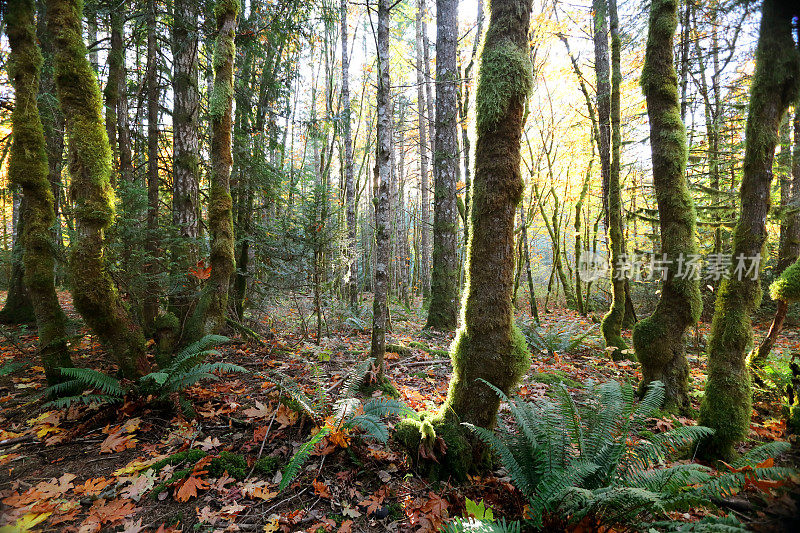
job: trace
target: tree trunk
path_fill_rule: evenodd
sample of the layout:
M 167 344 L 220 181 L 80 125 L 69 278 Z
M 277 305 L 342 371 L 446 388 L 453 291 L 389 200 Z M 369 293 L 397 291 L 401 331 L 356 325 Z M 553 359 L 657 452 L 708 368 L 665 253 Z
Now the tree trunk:
M 673 41 L 678 22 L 677 5 L 669 0 L 653 1 L 650 18 L 648 40 L 641 82 L 646 99 L 650 126 L 650 138 L 653 166 L 653 180 L 657 199 L 661 232 L 661 252 L 670 267 L 664 280 L 659 301 L 653 314 L 638 323 L 634 330 L 633 339 L 636 354 L 642 366 L 643 378 L 640 385 L 640 394 L 644 393 L 650 382 L 658 380 L 664 383 L 666 396 L 665 408 L 685 411 L 689 408 L 688 385 L 689 368 L 685 355 L 684 332 L 699 319 L 702 306 L 699 284 L 699 277 L 678 271 L 683 261 L 698 254 L 695 232 L 696 213 L 685 175 L 687 153 L 686 132 L 680 117 L 680 104 L 678 96 L 678 80 L 673 59 Z
M 375 189 L 375 243 L 376 257 L 374 275 L 373 321 L 371 345 L 371 356 L 381 378 L 384 372 L 385 338 L 388 316 L 389 219 L 389 191 L 391 175 L 390 161 L 391 141 L 391 108 L 389 62 L 389 0 L 379 0 L 378 7 L 377 51 L 378 70 L 377 91 L 377 125 L 376 160 L 374 170 L 375 179 L 378 183 Z
M 627 348 L 626 343 L 620 335 L 625 314 L 626 295 L 624 275 L 620 267 L 624 245 L 624 236 L 622 226 L 622 207 L 620 177 L 620 86 L 621 82 L 620 63 L 620 44 L 615 0 L 609 0 L 609 15 L 612 39 L 612 70 L 610 111 L 611 133 L 611 156 L 608 170 L 606 216 L 610 250 L 612 293 L 612 302 L 609 310 L 603 319 L 601 326 L 606 346 L 615 348 L 611 354 L 614 361 L 628 358 L 624 352 Z M 605 35 L 605 0 L 599 0 L 603 4 L 596 13 L 596 26 L 603 29 Z M 598 89 L 598 110 L 600 114 L 601 160 L 603 162 L 602 146 L 604 135 L 604 111 L 600 102 L 600 90 Z M 602 35 L 599 45 L 602 49 L 607 46 L 606 36 Z M 597 51 L 598 44 L 596 32 L 595 37 L 595 46 Z M 600 74 L 598 74 L 598 88 L 600 87 Z M 600 54 L 607 53 L 604 49 Z
M 349 63 L 347 11 L 347 0 L 341 0 L 340 5 L 341 40 L 342 56 L 342 83 L 341 90 L 342 112 L 342 138 L 344 153 L 345 195 L 347 235 L 347 266 L 346 297 L 351 307 L 355 309 L 358 299 L 358 267 L 356 247 L 356 236 L 355 187 L 353 165 L 353 152 L 351 130 L 351 119 L 349 81 Z
M 453 373 L 446 402 L 437 415 L 425 419 L 422 423 L 404 422 L 398 425 L 397 436 L 414 455 L 418 456 L 421 429 L 429 432 L 431 427 L 447 444 L 446 454 L 433 467 L 446 470 L 461 478 L 484 454 L 484 448 L 468 439 L 463 423 L 489 428 L 494 426 L 500 398 L 481 379 L 509 393 L 529 367 L 530 357 L 524 337 L 514 325 L 511 301 L 514 270 L 514 222 L 523 187 L 520 171 L 520 145 L 524 102 L 531 87 L 531 67 L 528 55 L 528 34 L 531 0 L 493 0 L 489 25 L 484 40 L 476 99 L 476 145 L 466 292 L 463 311 L 464 321 L 452 346 Z M 427 439 L 421 443 L 429 447 L 433 444 Z
M 148 372 L 149 368 L 145 352 L 144 338 L 140 327 L 130 315 L 112 280 L 105 263 L 105 243 L 104 232 L 112 223 L 114 212 L 114 195 L 110 185 L 111 165 L 111 152 L 103 122 L 101 96 L 95 75 L 86 57 L 86 48 L 81 35 L 81 4 L 79 0 L 48 0 L 47 11 L 48 29 L 54 40 L 55 80 L 61 106 L 65 119 L 68 142 L 72 197 L 75 204 L 76 231 L 71 245 L 70 266 L 73 300 L 75 306 L 91 329 L 116 357 L 123 376 L 133 378 Z
M 433 265 L 431 281 L 431 298 L 426 327 L 442 330 L 454 330 L 458 320 L 458 268 L 457 251 L 458 231 L 457 188 L 459 163 L 458 158 L 458 127 L 457 120 L 458 98 L 457 93 L 458 69 L 456 64 L 458 5 L 450 0 L 437 0 L 436 85 L 436 115 L 434 163 L 434 232 Z
M 173 114 L 173 178 L 172 223 L 178 231 L 178 238 L 172 249 L 172 257 L 175 279 L 183 281 L 177 294 L 171 298 L 171 309 L 182 324 L 190 310 L 197 281 L 187 275 L 190 267 L 198 261 L 199 217 L 199 205 L 198 196 L 200 171 L 199 162 L 198 113 L 199 109 L 198 48 L 198 5 L 196 0 L 176 0 L 174 8 L 174 23 L 172 39 L 172 47 L 174 71 L 173 82 L 174 105 Z
M 11 269 L 9 280 L 9 286 L 4 306 L 0 313 L 0 323 L 11 324 L 23 324 L 35 322 L 36 317 L 32 303 L 24 282 L 25 273 L 24 260 L 24 247 L 22 235 L 25 229 L 26 221 L 28 215 L 27 200 L 22 198 L 19 205 L 16 226 L 12 246 Z
M 782 221 L 781 228 L 778 262 L 775 269 L 776 278 L 800 257 L 800 111 L 795 110 L 793 123 L 794 135 L 794 145 L 791 178 L 781 185 L 786 188 L 785 214 Z M 764 364 L 782 329 L 788 310 L 788 303 L 778 299 L 776 313 L 767 335 L 756 350 L 749 355 L 748 366 L 754 369 L 760 368 Z
M 66 340 L 66 317 L 61 308 L 56 294 L 54 275 L 53 236 L 50 229 L 54 221 L 54 204 L 48 176 L 49 171 L 45 140 L 37 106 L 37 96 L 42 56 L 36 41 L 33 0 L 10 0 L 8 7 L 7 31 L 11 49 L 9 60 L 9 73 L 12 79 L 15 93 L 15 103 L 11 118 L 13 139 L 8 170 L 10 182 L 20 187 L 27 202 L 25 223 L 19 236 L 23 243 L 24 281 L 35 313 L 39 339 L 39 348 L 47 381 L 50 386 L 63 380 L 59 368 L 72 366 Z
M 232 103 L 233 99 L 235 46 L 234 41 L 239 5 L 235 0 L 219 0 L 213 9 L 217 32 L 214 44 L 214 77 L 213 86 L 209 99 L 209 112 L 211 120 L 211 170 L 208 206 L 208 226 L 211 237 L 210 261 L 211 271 L 201 298 L 193 313 L 184 338 L 188 343 L 203 336 L 221 331 L 226 321 L 230 279 L 235 269 L 234 252 L 234 235 L 232 217 L 232 200 L 230 190 L 230 181 L 232 161 Z
M 429 243 L 429 208 L 430 204 L 428 174 L 428 140 L 427 136 L 428 122 L 426 118 L 426 86 L 423 44 L 423 32 L 425 26 L 423 20 L 425 9 L 423 0 L 418 0 L 418 9 L 416 17 L 416 71 L 418 107 L 419 150 L 421 203 L 420 207 L 419 224 L 420 241 L 419 248 L 419 278 L 422 296 L 424 300 L 430 296 Z
M 158 195 L 159 179 L 158 156 L 159 148 L 158 144 L 159 96 L 158 80 L 156 10 L 155 0 L 148 0 L 146 17 L 147 37 L 147 73 L 146 77 L 147 109 L 147 186 L 148 196 L 146 249 L 147 255 L 144 267 L 147 288 L 143 304 L 143 316 L 145 330 L 151 330 L 158 314 L 159 304 L 159 285 L 157 279 L 158 245 L 158 214 L 159 200 Z
M 800 80 L 800 57 L 792 36 L 792 19 L 798 7 L 779 0 L 764 0 L 745 135 L 746 140 L 742 182 L 740 192 L 741 210 L 733 238 L 733 261 L 743 258 L 751 266 L 760 255 L 767 237 L 766 221 L 769 208 L 773 160 L 780 124 L 787 109 L 797 98 Z M 746 350 L 752 339 L 751 316 L 759 304 L 762 292 L 756 264 L 755 275 L 732 276 L 721 284 L 709 338 L 708 380 L 698 422 L 716 431 L 705 445 L 704 452 L 707 456 L 730 458 L 734 452 L 734 446 L 748 435 L 751 410 L 751 384 L 746 362 Z

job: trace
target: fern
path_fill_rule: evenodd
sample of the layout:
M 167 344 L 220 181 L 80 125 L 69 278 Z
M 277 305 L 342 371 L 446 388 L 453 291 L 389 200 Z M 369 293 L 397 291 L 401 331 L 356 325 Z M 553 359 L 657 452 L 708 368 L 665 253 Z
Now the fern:
M 283 491 L 297 476 L 316 445 L 331 431 L 328 427 L 322 427 L 319 432 L 301 446 L 293 456 L 283 473 L 283 476 L 279 485 L 279 491 Z
M 62 368 L 61 373 L 63 376 L 74 379 L 89 388 L 97 389 L 108 395 L 121 397 L 125 394 L 119 380 L 98 371 L 92 369 L 82 368 Z
M 532 402 L 509 398 L 498 389 L 487 383 L 509 407 L 516 424 L 512 427 L 500 420 L 495 431 L 466 424 L 499 458 L 514 483 L 528 499 L 534 527 L 542 527 L 544 517 L 557 515 L 574 524 L 585 518 L 600 523 L 638 527 L 665 516 L 667 511 L 709 506 L 709 499 L 720 498 L 745 485 L 747 475 L 762 479 L 783 479 L 792 473 L 791 469 L 759 466 L 766 459 L 786 450 L 787 443 L 771 443 L 754 449 L 732 465 L 733 470 L 747 468 L 742 472 L 717 473 L 701 465 L 687 464 L 664 467 L 669 458 L 714 433 L 711 429 L 698 426 L 684 426 L 629 445 L 631 435 L 639 431 L 664 401 L 664 386 L 659 382 L 651 383 L 642 401 L 636 402 L 632 385 L 608 382 L 587 388 L 588 400 L 583 404 L 576 403 L 564 385 L 555 387 L 548 398 Z
M 387 426 L 377 416 L 369 414 L 363 414 L 361 415 L 356 415 L 349 419 L 345 426 L 349 428 L 357 428 L 363 431 L 366 437 L 373 438 L 383 443 L 387 442 L 389 436 Z
M 455 518 L 452 522 L 445 524 L 441 530 L 444 533 L 521 533 L 521 525 L 518 521 L 508 522 L 503 518 L 496 520 L 479 520 L 472 518 Z

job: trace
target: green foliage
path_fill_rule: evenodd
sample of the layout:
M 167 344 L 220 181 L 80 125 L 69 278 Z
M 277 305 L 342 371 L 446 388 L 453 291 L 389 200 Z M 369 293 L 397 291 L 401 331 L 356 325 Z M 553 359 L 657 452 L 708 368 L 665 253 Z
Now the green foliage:
M 327 381 L 319 372 L 315 373 L 315 387 L 314 398 L 307 394 L 297 382 L 287 375 L 276 372 L 274 382 L 291 400 L 290 404 L 310 418 L 318 425 L 324 425 L 320 430 L 298 449 L 285 469 L 279 490 L 283 490 L 294 480 L 316 445 L 323 437 L 332 431 L 359 430 L 364 438 L 374 439 L 384 443 L 388 441 L 389 431 L 384 419 L 391 416 L 418 419 L 417 413 L 402 402 L 393 398 L 377 397 L 363 401 L 357 397 L 358 391 L 373 363 L 373 359 L 369 358 L 356 365 L 344 381 L 341 397 L 334 402 L 329 396 L 324 386 Z
M 709 505 L 710 498 L 718 498 L 745 484 L 745 474 L 732 472 L 717 475 L 711 469 L 694 463 L 664 467 L 671 454 L 688 449 L 698 441 L 711 435 L 714 431 L 700 426 L 684 426 L 629 444 L 629 440 L 644 427 L 645 421 L 659 409 L 664 399 L 664 385 L 654 380 L 640 402 L 634 402 L 634 390 L 630 385 L 608 382 L 588 389 L 589 397 L 585 405 L 578 405 L 563 385 L 555 388 L 550 397 L 534 403 L 508 398 L 498 389 L 491 387 L 507 403 L 516 422 L 514 428 L 501 421 L 496 432 L 470 425 L 470 429 L 496 453 L 516 485 L 529 500 L 534 525 L 540 528 L 547 519 L 576 523 L 584 519 L 598 523 L 637 526 L 664 516 L 667 511 Z M 771 443 L 754 450 L 734 465 L 734 469 L 749 465 L 757 478 L 780 479 L 790 474 L 790 469 L 754 467 L 760 462 L 785 450 L 786 443 Z
M 492 520 L 480 520 L 472 518 L 456 518 L 455 520 L 445 525 L 441 531 L 445 533 L 466 533 L 470 532 L 481 533 L 519 533 L 522 531 L 520 522 L 508 522 L 503 518 L 496 521 Z
M 576 351 L 594 331 L 596 326 L 592 327 L 585 331 L 580 324 L 565 322 L 548 327 L 542 326 L 529 319 L 521 319 L 516 322 L 531 348 L 546 353 L 551 356 L 556 353 L 563 354 L 568 354 Z
M 792 303 L 800 301 L 800 258 L 784 270 L 780 276 L 770 287 L 770 295 L 773 300 L 782 300 L 788 303 Z
M 164 368 L 141 377 L 130 387 L 124 387 L 120 380 L 98 371 L 84 368 L 62 368 L 61 373 L 67 380 L 50 387 L 45 392 L 45 397 L 53 398 L 47 405 L 59 408 L 68 407 L 77 403 L 120 403 L 128 393 L 133 393 L 141 397 L 153 396 L 162 401 L 167 399 L 172 393 L 179 393 L 201 381 L 218 379 L 217 373 L 248 372 L 242 367 L 234 364 L 221 362 L 208 363 L 203 360 L 209 355 L 218 355 L 217 351 L 209 349 L 213 345 L 229 341 L 227 337 L 215 335 L 208 335 L 184 349 Z M 100 394 L 85 394 L 94 390 Z
M 11 360 L 0 366 L 0 377 L 12 374 L 17 371 L 28 367 L 28 363 L 23 361 Z

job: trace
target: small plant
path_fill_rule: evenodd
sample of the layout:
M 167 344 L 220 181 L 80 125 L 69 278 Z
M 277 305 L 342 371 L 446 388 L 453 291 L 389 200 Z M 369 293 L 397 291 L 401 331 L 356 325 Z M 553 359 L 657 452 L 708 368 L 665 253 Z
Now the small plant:
M 348 307 L 346 313 L 347 315 L 344 319 L 344 324 L 350 328 L 351 332 L 356 333 L 361 333 L 368 332 L 371 327 L 370 321 L 371 319 L 371 309 L 365 305 L 356 310 Z
M 418 418 L 417 413 L 399 400 L 383 397 L 378 397 L 363 401 L 357 397 L 360 385 L 372 366 L 373 360 L 369 358 L 356 365 L 345 381 L 341 397 L 333 402 L 324 386 L 325 382 L 320 372 L 315 368 L 315 388 L 312 399 L 297 382 L 285 374 L 277 373 L 276 385 L 290 398 L 291 403 L 308 416 L 321 429 L 297 450 L 284 470 L 279 487 L 280 491 L 284 490 L 297 476 L 317 444 L 325 437 L 332 434 L 339 435 L 338 441 L 346 443 L 351 430 L 360 430 L 364 438 L 371 438 L 384 443 L 388 441 L 389 435 L 388 427 L 383 419 L 389 416 L 401 416 Z
M 611 381 L 590 389 L 587 405 L 578 406 L 563 384 L 554 388 L 551 398 L 530 402 L 508 398 L 498 389 L 487 383 L 509 406 L 517 425 L 510 426 L 500 421 L 496 432 L 470 425 L 466 425 L 497 454 L 517 487 L 528 498 L 533 525 L 538 528 L 581 523 L 643 527 L 649 522 L 664 518 L 668 511 L 711 506 L 710 500 L 721 498 L 757 479 L 779 480 L 791 474 L 791 469 L 772 467 L 770 458 L 789 448 L 787 443 L 773 442 L 754 449 L 732 465 L 729 472 L 719 474 L 707 467 L 692 463 L 665 467 L 668 456 L 676 451 L 689 450 L 698 440 L 714 434 L 711 429 L 699 426 L 683 426 L 629 444 L 664 400 L 664 386 L 659 382 L 651 383 L 643 399 L 635 403 L 633 387 Z
M 523 333 L 530 347 L 541 352 L 545 352 L 551 357 L 557 354 L 566 354 L 574 352 L 597 327 L 591 326 L 587 331 L 581 331 L 582 326 L 578 324 L 564 323 L 551 326 L 546 328 L 531 320 L 523 319 L 518 321 L 518 326 Z
M 127 394 L 132 393 L 142 397 L 153 396 L 161 401 L 166 400 L 171 394 L 178 394 L 179 401 L 185 400 L 180 395 L 184 390 L 201 381 L 218 379 L 217 373 L 248 372 L 242 367 L 234 364 L 221 362 L 208 363 L 203 361 L 207 356 L 219 354 L 211 346 L 227 342 L 229 338 L 217 335 L 208 335 L 186 347 L 163 368 L 139 378 L 133 385 L 125 387 L 120 380 L 98 371 L 85 368 L 62 368 L 61 372 L 68 380 L 50 387 L 45 392 L 45 396 L 53 399 L 46 405 L 58 408 L 69 407 L 74 404 L 105 403 L 113 403 L 122 402 Z

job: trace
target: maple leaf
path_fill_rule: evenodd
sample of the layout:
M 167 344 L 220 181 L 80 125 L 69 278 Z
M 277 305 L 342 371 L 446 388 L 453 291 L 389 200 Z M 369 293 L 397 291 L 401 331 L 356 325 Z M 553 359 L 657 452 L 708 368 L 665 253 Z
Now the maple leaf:
M 122 533 L 139 533 L 145 530 L 147 527 L 142 525 L 142 517 L 135 521 L 129 520 L 123 524 L 123 529 Z
M 206 506 L 202 509 L 196 508 L 197 518 L 199 523 L 207 523 L 213 526 L 220 518 L 221 513 L 212 510 L 209 506 Z
M 200 280 L 206 280 L 210 278 L 212 267 L 211 265 L 206 266 L 205 261 L 201 259 L 195 267 L 190 268 L 188 274 Z
M 137 440 L 130 435 L 125 434 L 125 428 L 121 428 L 116 431 L 109 433 L 108 437 L 101 443 L 101 448 L 100 453 L 113 453 L 123 451 L 127 449 L 135 447 Z
M 271 415 L 269 407 L 261 402 L 255 401 L 255 406 L 247 409 L 243 411 L 244 415 L 251 419 L 256 419 L 265 418 Z
M 312 484 L 314 488 L 314 493 L 322 498 L 331 499 L 332 496 L 328 487 L 323 481 L 319 481 L 315 478 Z
M 65 473 L 58 479 L 54 478 L 47 482 L 42 482 L 36 485 L 35 492 L 41 498 L 52 498 L 62 495 L 75 486 L 71 482 L 77 477 L 73 474 Z
M 53 513 L 50 512 L 38 514 L 36 513 L 30 513 L 25 515 L 18 519 L 14 525 L 8 531 L 18 531 L 23 532 L 28 531 L 45 520 Z
M 88 479 L 82 484 L 75 487 L 74 492 L 88 496 L 95 496 L 100 494 L 102 490 L 110 484 L 112 480 L 109 480 L 104 477 L 97 478 Z
M 175 499 L 180 502 L 186 502 L 192 497 L 197 497 L 197 493 L 198 489 L 202 490 L 206 489 L 210 486 L 208 482 L 193 475 L 185 480 L 183 484 L 179 487 L 175 493 Z
M 367 508 L 367 514 L 373 514 L 381 505 L 385 498 L 386 494 L 386 487 L 382 487 L 373 494 L 362 501 L 359 505 Z
M 122 496 L 138 502 L 144 493 L 151 489 L 155 484 L 156 473 L 151 470 L 136 477 L 131 485 L 122 490 L 121 494 Z
M 344 520 L 341 525 L 337 531 L 337 533 L 352 533 L 353 520 Z

